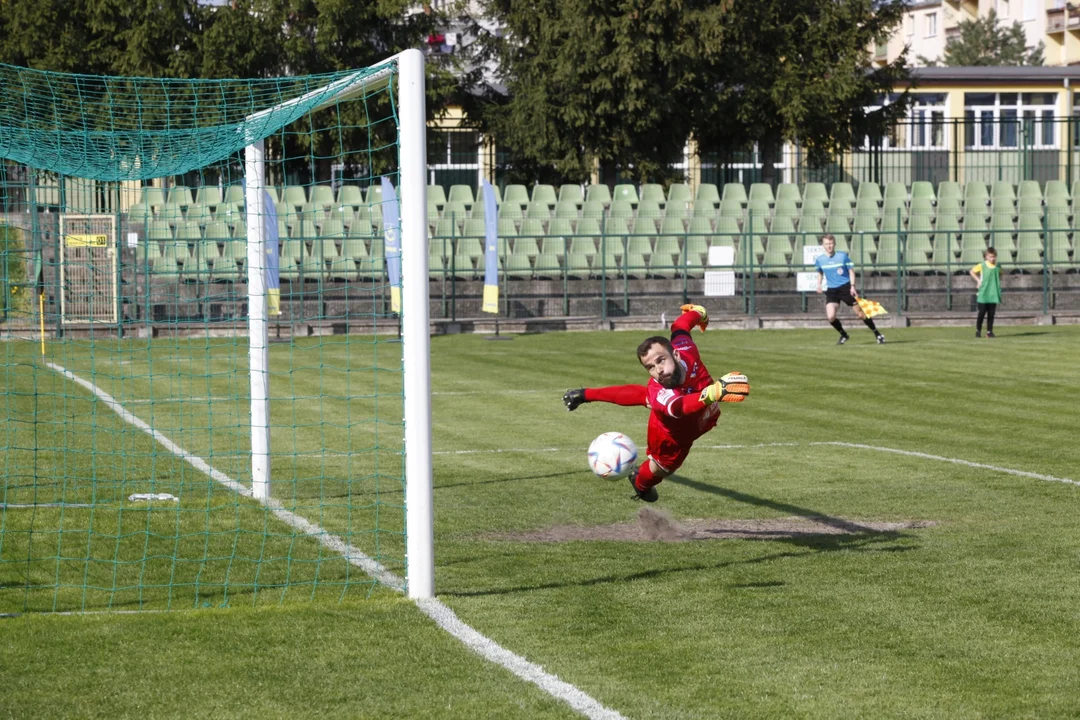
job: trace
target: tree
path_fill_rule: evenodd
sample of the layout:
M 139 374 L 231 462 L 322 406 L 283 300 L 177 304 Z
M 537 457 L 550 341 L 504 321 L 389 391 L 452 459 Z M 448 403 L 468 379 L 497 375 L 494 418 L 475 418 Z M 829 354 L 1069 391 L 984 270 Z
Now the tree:
M 764 180 L 772 181 L 772 164 L 785 140 L 799 139 L 817 162 L 849 144 L 872 120 L 882 125 L 903 110 L 903 102 L 870 118 L 863 108 L 880 104 L 876 97 L 891 92 L 896 82 L 907 77 L 906 57 L 882 68 L 873 68 L 868 48 L 899 25 L 904 13 L 904 0 L 727 0 L 718 3 L 689 0 L 543 0 L 534 3 L 488 0 L 484 10 L 505 28 L 504 36 L 484 44 L 507 92 L 504 100 L 490 93 L 468 108 L 469 116 L 513 151 L 513 163 L 535 174 L 544 166 L 571 180 L 586 178 L 597 160 L 603 168 L 616 167 L 640 180 L 662 180 L 690 136 L 706 151 L 735 151 L 757 142 L 765 159 Z
M 1033 49 L 1028 49 L 1022 24 L 1015 21 L 1009 26 L 999 23 L 996 11 L 992 10 L 982 19 L 960 21 L 958 27 L 960 35 L 947 41 L 943 61 L 945 66 L 1041 66 L 1044 61 L 1042 41 Z M 920 57 L 920 61 L 927 65 L 936 65 L 936 62 Z
M 532 176 L 524 179 L 586 180 L 597 161 L 609 179 L 617 170 L 642 180 L 660 176 L 681 154 L 691 128 L 687 104 L 706 89 L 699 83 L 699 61 L 704 51 L 701 28 L 715 23 L 723 4 L 701 0 L 539 0 L 530 4 L 508 0 L 489 0 L 482 5 L 487 18 L 502 27 L 502 35 L 481 34 L 479 65 L 490 59 L 505 93 L 476 93 L 467 107 L 470 119 L 495 136 L 501 147 L 512 149 L 513 166 L 519 177 L 524 169 Z
M 864 134 L 878 135 L 905 111 L 907 96 L 877 112 L 866 109 L 882 105 L 880 98 L 893 92 L 898 81 L 910 78 L 905 55 L 882 67 L 874 67 L 868 49 L 891 34 L 904 18 L 905 0 L 733 0 L 707 44 L 718 49 L 710 56 L 704 85 L 715 89 L 695 111 L 694 132 L 704 150 L 732 151 L 757 143 L 761 157 L 763 182 L 775 181 L 775 165 L 784 141 L 798 141 L 808 152 L 811 165 L 822 165 L 853 145 Z

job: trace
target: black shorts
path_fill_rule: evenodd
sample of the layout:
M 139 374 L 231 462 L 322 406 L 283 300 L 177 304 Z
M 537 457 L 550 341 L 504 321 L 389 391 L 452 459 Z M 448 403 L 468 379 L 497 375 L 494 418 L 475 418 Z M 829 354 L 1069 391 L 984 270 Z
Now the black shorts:
M 839 287 L 826 289 L 826 304 L 833 303 L 843 303 L 849 306 L 853 306 L 855 302 L 855 298 L 851 295 L 851 286 L 849 282 Z

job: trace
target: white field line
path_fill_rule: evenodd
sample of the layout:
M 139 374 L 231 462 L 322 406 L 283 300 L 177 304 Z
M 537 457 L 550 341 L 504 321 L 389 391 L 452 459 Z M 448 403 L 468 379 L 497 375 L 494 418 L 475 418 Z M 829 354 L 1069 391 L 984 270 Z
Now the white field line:
M 50 368 L 91 392 L 123 419 L 149 435 L 175 455 L 236 493 L 262 503 L 283 522 L 315 539 L 382 583 L 400 591 L 404 589 L 404 581 L 358 549 L 305 518 L 286 509 L 275 499 L 260 500 L 252 497 L 251 490 L 209 465 L 204 459 L 190 453 L 127 410 L 106 392 L 92 383 L 53 363 L 46 364 Z M 502 647 L 458 619 L 451 609 L 435 598 L 416 601 L 417 607 L 445 630 L 460 640 L 475 653 L 502 666 L 523 680 L 533 683 L 552 696 L 566 703 L 591 720 L 621 720 L 624 716 L 604 706 L 584 692 L 548 673 L 538 666 Z
M 878 446 L 834 441 L 810 442 L 809 445 L 825 445 L 870 450 L 957 464 L 969 467 L 988 470 L 1045 481 L 1062 483 L 1080 486 L 1080 482 L 1071 479 L 980 463 L 960 459 L 934 455 L 920 452 L 903 450 Z

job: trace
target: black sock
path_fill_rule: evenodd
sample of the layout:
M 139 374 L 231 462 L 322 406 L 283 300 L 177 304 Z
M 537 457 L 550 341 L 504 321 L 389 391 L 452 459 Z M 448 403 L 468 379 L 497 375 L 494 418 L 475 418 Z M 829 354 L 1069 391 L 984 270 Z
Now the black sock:
M 842 336 L 847 334 L 844 329 L 839 319 L 833 319 L 830 323 Z
M 879 333 L 872 319 L 868 318 L 864 318 L 864 322 L 868 328 L 872 330 L 877 336 Z

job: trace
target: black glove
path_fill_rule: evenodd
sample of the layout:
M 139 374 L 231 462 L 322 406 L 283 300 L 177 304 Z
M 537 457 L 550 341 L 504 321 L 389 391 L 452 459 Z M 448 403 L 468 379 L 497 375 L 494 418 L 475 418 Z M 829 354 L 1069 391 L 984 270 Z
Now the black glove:
M 572 411 L 582 404 L 586 402 L 584 389 L 574 389 L 572 390 L 568 390 L 563 396 L 563 401 L 568 411 Z

